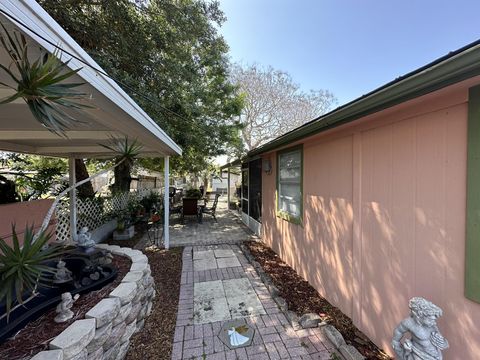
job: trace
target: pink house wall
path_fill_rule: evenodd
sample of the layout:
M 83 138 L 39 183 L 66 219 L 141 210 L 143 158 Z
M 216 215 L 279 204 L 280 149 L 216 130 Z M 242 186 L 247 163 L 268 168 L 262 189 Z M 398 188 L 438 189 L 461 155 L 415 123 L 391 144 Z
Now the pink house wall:
M 393 329 L 408 313 L 408 299 L 414 296 L 424 296 L 444 308 L 444 316 L 438 324 L 452 346 L 445 353 L 447 359 L 478 359 L 480 355 L 480 305 L 464 298 L 464 275 L 467 121 L 468 87 L 477 84 L 480 79 L 473 79 L 405 103 L 302 141 L 304 148 L 304 226 L 295 225 L 275 216 L 276 169 L 276 153 L 263 154 L 273 162 L 271 175 L 263 173 L 263 240 L 326 298 L 353 319 L 354 323 L 378 345 L 391 353 L 390 344 Z
M 0 205 L 0 238 L 6 240 L 7 244 L 11 244 L 12 224 L 15 224 L 16 228 L 16 232 L 20 242 L 23 244 L 23 238 L 26 226 L 34 226 L 34 232 L 38 231 L 49 209 L 53 202 L 53 199 L 42 199 L 33 201 L 13 203 L 10 204 Z M 55 220 L 53 217 L 47 230 L 53 234 L 51 241 L 55 240 Z

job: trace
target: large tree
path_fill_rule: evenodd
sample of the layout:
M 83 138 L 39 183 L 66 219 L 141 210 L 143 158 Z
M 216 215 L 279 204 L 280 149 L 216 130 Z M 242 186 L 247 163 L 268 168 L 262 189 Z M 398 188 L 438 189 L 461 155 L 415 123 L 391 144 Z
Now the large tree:
M 244 66 L 237 64 L 231 68 L 231 79 L 241 90 L 244 100 L 244 108 L 240 117 L 240 121 L 243 125 L 242 136 L 246 149 L 251 150 L 325 113 L 336 103 L 336 98 L 327 90 L 312 90 L 308 92 L 301 91 L 299 85 L 295 83 L 290 75 L 286 72 L 269 67 L 263 67 L 255 64 Z
M 43 8 L 115 79 L 139 104 L 184 150 L 183 158 L 172 158 L 172 170 L 184 171 L 207 162 L 209 158 L 225 153 L 232 143 L 238 144 L 239 124 L 231 119 L 240 113 L 242 106 L 241 97 L 237 95 L 236 87 L 229 81 L 228 72 L 227 45 L 217 29 L 225 19 L 217 1 L 189 0 L 151 0 L 147 1 L 113 0 L 38 0 Z

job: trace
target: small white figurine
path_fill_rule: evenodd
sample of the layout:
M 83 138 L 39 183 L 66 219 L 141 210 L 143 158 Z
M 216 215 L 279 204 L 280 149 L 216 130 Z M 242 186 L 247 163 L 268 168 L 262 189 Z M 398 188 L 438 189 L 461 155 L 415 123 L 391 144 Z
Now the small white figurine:
M 92 247 L 96 245 L 95 241 L 91 239 L 91 234 L 92 233 L 88 232 L 88 227 L 83 227 L 80 231 L 77 236 L 77 242 L 79 246 L 84 248 L 88 248 Z
M 244 336 L 237 332 L 235 328 L 233 326 L 229 331 L 228 329 L 228 333 L 230 340 L 230 344 L 233 346 L 239 346 L 245 344 L 249 339 L 249 338 Z
M 409 302 L 409 307 L 411 311 L 410 316 L 401 322 L 394 331 L 392 346 L 399 360 L 443 360 L 442 351 L 449 347 L 448 341 L 441 335 L 437 326 L 436 321 L 443 313 L 439 307 L 423 298 L 419 297 L 414 297 Z M 401 340 L 407 332 L 411 335 L 411 339 L 406 339 L 402 344 Z
M 73 305 L 73 304 L 79 297 L 78 293 L 72 300 L 72 296 L 71 293 L 67 292 L 62 294 L 62 298 L 61 302 L 57 305 L 56 310 L 57 315 L 54 319 L 55 323 L 60 323 L 65 322 L 71 319 L 74 315 L 74 313 L 70 310 Z
M 69 270 L 65 267 L 65 262 L 61 260 L 57 262 L 57 270 L 55 274 L 54 284 L 55 283 L 64 283 L 69 281 L 72 280 L 71 271 Z

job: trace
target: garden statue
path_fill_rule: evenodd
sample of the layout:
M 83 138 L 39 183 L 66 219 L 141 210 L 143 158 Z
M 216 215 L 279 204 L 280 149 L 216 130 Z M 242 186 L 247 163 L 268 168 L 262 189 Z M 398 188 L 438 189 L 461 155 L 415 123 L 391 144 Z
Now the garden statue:
M 54 281 L 52 281 L 56 284 L 59 284 L 71 281 L 72 279 L 72 272 L 66 268 L 65 263 L 64 261 L 60 260 L 59 260 L 57 264 L 57 269 L 54 277 Z
M 88 227 L 83 227 L 80 231 L 77 237 L 77 242 L 79 247 L 85 248 L 88 252 L 88 249 L 94 247 L 96 244 L 94 240 L 92 240 L 90 231 L 89 233 L 88 231 Z
M 73 304 L 79 297 L 78 293 L 72 300 L 72 296 L 70 292 L 66 292 L 62 294 L 62 298 L 61 302 L 57 305 L 56 310 L 57 316 L 53 319 L 57 323 L 61 323 L 70 320 L 74 315 L 74 313 L 70 310 L 73 305 Z
M 437 326 L 436 321 L 442 315 L 442 311 L 439 307 L 423 298 L 419 297 L 414 297 L 409 302 L 409 307 L 411 311 L 410 316 L 401 322 L 394 331 L 392 343 L 392 347 L 399 360 L 443 360 L 442 351 L 449 347 L 448 341 L 441 335 Z M 402 344 L 401 340 L 406 333 L 410 333 L 412 339 L 406 339 Z

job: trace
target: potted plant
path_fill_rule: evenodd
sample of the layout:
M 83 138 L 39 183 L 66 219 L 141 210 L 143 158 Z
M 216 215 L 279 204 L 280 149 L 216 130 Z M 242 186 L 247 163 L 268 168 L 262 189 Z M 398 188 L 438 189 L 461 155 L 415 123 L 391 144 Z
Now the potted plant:
M 200 199 L 202 198 L 202 194 L 200 190 L 199 189 L 191 188 L 193 189 L 188 189 L 186 192 L 185 198 L 196 199 Z
M 113 235 L 113 239 L 116 240 L 126 240 L 131 239 L 134 235 L 134 226 L 135 225 L 131 224 L 130 214 L 127 207 L 127 209 L 121 213 L 120 214 L 117 219 L 117 227 L 116 231 L 114 231 Z

